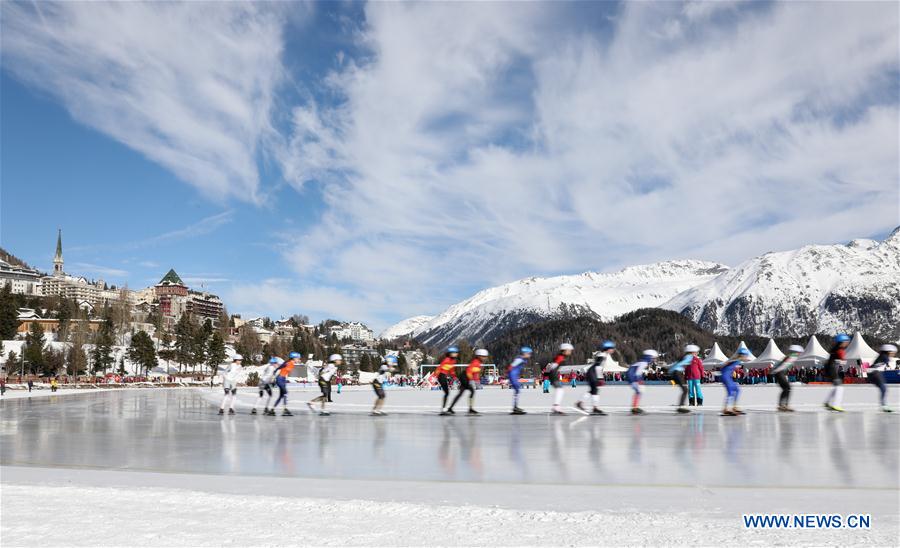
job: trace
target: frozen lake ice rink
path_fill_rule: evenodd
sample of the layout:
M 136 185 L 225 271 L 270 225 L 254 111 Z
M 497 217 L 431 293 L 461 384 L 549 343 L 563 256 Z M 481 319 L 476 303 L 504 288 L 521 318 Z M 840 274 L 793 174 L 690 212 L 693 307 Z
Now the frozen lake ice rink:
M 844 415 L 821 409 L 828 387 L 796 387 L 792 402 L 799 412 L 781 415 L 773 411 L 778 391 L 773 387 L 745 387 L 742 396 L 746 417 L 718 417 L 722 389 L 704 385 L 706 405 L 688 416 L 674 414 L 675 387 L 649 385 L 643 404 L 649 415 L 629 416 L 630 389 L 621 385 L 601 388 L 601 405 L 609 416 L 548 416 L 550 396 L 534 389 L 522 392 L 526 416 L 508 416 L 511 392 L 492 388 L 479 391 L 475 404 L 483 416 L 469 417 L 461 400 L 457 416 L 439 417 L 440 392 L 409 389 L 388 390 L 385 418 L 367 416 L 374 395 L 365 387 L 335 393 L 330 418 L 309 414 L 303 402 L 317 394 L 312 389 L 291 391 L 292 417 L 249 416 L 256 390 L 241 389 L 237 416 L 217 416 L 220 390 L 127 390 L 2 401 L 1 451 L 4 537 L 23 541 L 11 497 L 28 498 L 29 489 L 118 490 L 98 497 L 131 496 L 135 489 L 189 489 L 193 494 L 322 498 L 350 505 L 359 499 L 403 505 L 497 508 L 514 512 L 570 512 L 585 519 L 585 513 L 600 512 L 627 521 L 637 512 L 649 512 L 662 522 L 691 518 L 701 524 L 728 523 L 722 542 L 739 543 L 741 533 L 766 542 L 814 542 L 866 543 L 897 538 L 899 506 L 900 416 L 879 412 L 873 386 L 846 386 Z M 748 512 L 851 512 L 872 514 L 875 525 L 870 531 L 819 531 L 816 537 L 797 536 L 797 532 L 742 530 L 739 515 Z M 564 539 L 567 544 L 653 542 L 654 536 L 589 536 Z M 708 532 L 701 537 L 682 536 L 662 536 L 657 541 L 709 543 L 717 538 Z M 555 544 L 556 537 L 507 537 L 511 544 Z M 452 538 L 426 537 L 416 544 L 455 544 Z M 566 403 L 570 406 L 585 388 L 568 389 Z M 897 406 L 900 387 L 890 386 L 891 403 Z M 569 531 L 593 530 L 581 521 Z M 53 501 L 52 493 L 44 493 L 41 500 Z M 308 543 L 329 543 L 329 536 Z

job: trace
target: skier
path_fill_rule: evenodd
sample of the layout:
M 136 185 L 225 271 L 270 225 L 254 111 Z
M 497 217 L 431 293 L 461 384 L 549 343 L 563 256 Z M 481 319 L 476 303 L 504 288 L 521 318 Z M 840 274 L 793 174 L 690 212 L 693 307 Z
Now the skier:
M 554 402 L 551 409 L 551 413 L 557 415 L 565 415 L 561 408 L 561 404 L 564 396 L 564 388 L 560 380 L 560 373 L 559 369 L 572 354 L 574 350 L 574 346 L 569 343 L 564 343 L 560 345 L 558 353 L 552 361 L 546 366 L 545 371 L 546 375 L 554 390 Z
M 659 354 L 656 350 L 649 349 L 644 351 L 640 360 L 630 365 L 626 373 L 626 377 L 634 392 L 631 413 L 634 414 L 641 414 L 646 413 L 639 406 L 640 400 L 643 390 L 643 378 L 645 370 L 655 361 Z
M 477 385 L 480 381 L 480 376 L 484 359 L 488 358 L 489 352 L 485 349 L 476 349 L 475 356 L 466 368 L 464 374 L 459 377 L 460 384 L 458 393 L 448 409 L 444 412 L 447 414 L 455 414 L 453 408 L 467 390 L 470 394 L 468 415 L 480 415 L 474 408 L 475 393 Z
M 585 370 L 586 376 L 589 386 L 589 390 L 582 397 L 581 401 L 576 402 L 575 406 L 577 410 L 585 414 L 598 415 L 603 415 L 607 414 L 598 407 L 599 401 L 598 389 L 602 378 L 606 362 L 611 359 L 612 355 L 615 351 L 616 344 L 612 341 L 608 340 L 602 343 L 597 354 L 594 358 L 593 363 L 589 364 Z M 592 409 L 589 413 L 586 409 L 584 404 L 589 400 L 592 402 Z
M 689 406 L 703 406 L 703 396 L 701 388 L 701 382 L 704 372 L 703 361 L 695 354 L 690 363 L 685 368 L 685 376 L 688 388 L 689 402 Z
M 721 372 L 721 378 L 726 390 L 726 395 L 723 408 L 721 415 L 726 416 L 733 416 L 746 414 L 737 408 L 737 402 L 740 390 L 738 385 L 734 380 L 734 371 L 741 363 L 750 359 L 750 353 L 749 349 L 741 347 L 737 351 L 735 355 L 725 363 Z M 731 402 L 731 409 L 727 408 Z
M 880 404 L 884 412 L 890 412 L 894 411 L 886 404 L 886 393 L 887 389 L 883 374 L 883 371 L 890 366 L 897 352 L 897 346 L 890 344 L 885 344 L 880 347 L 878 356 L 870 367 L 868 374 L 869 382 L 876 385 L 879 389 L 880 393 Z
M 782 389 L 779 399 L 779 404 L 777 410 L 781 412 L 792 412 L 795 410 L 789 407 L 789 402 L 791 387 L 787 375 L 800 354 L 804 351 L 803 347 L 798 345 L 791 345 L 788 350 L 786 357 L 773 367 L 772 372 L 776 381 Z
M 384 388 L 384 384 L 388 382 L 391 373 L 398 362 L 396 356 L 390 355 L 385 358 L 385 363 L 382 364 L 376 377 L 373 381 L 372 385 L 376 395 L 376 398 L 372 412 L 370 414 L 376 416 L 387 414 L 380 410 L 384 403 L 385 395 Z
M 447 403 L 449 396 L 452 379 L 456 377 L 455 367 L 459 356 L 459 348 L 452 346 L 447 349 L 444 357 L 436 369 L 432 376 L 436 377 L 442 391 L 444 392 L 441 409 L 441 414 L 446 416 L 447 407 Z
M 275 369 L 275 381 L 279 391 L 279 395 L 274 404 L 267 414 L 270 416 L 275 416 L 275 410 L 280 402 L 283 404 L 283 409 L 282 416 L 293 416 L 287 406 L 288 402 L 287 379 L 294 367 L 300 363 L 301 355 L 297 352 L 291 352 L 288 360 L 278 365 Z
M 835 336 L 833 345 L 829 353 L 829 357 L 823 369 L 826 377 L 831 381 L 833 388 L 824 404 L 825 408 L 833 411 L 842 412 L 845 410 L 840 406 L 843 392 L 842 380 L 840 376 L 840 371 L 845 359 L 845 350 L 851 339 L 848 335 L 842 333 Z
M 681 393 L 677 410 L 678 413 L 690 413 L 690 410 L 684 405 L 688 392 L 685 382 L 684 369 L 697 357 L 700 350 L 698 346 L 693 344 L 685 345 L 684 350 L 685 354 L 683 358 L 670 366 L 668 370 L 674 381 L 681 388 Z
M 317 402 L 321 402 L 320 416 L 327 416 L 331 414 L 325 410 L 327 402 L 331 401 L 331 380 L 336 375 L 338 368 L 344 360 L 340 354 L 332 354 L 329 358 L 327 363 L 320 367 L 316 372 L 318 378 L 317 381 L 322 394 L 306 403 L 312 413 L 314 409 L 313 403 Z
M 520 379 L 526 365 L 531 357 L 533 352 L 532 348 L 526 346 L 520 347 L 520 352 L 510 365 L 508 369 L 509 386 L 514 390 L 513 401 L 513 409 L 511 414 L 518 415 L 526 414 L 527 413 L 518 406 L 521 388 Z
M 242 357 L 240 354 L 235 354 L 232 362 L 229 366 L 222 370 L 221 374 L 223 381 L 224 396 L 218 414 L 224 416 L 226 407 L 228 407 L 228 414 L 232 415 L 236 414 L 234 408 L 237 390 L 237 383 L 240 377 Z
M 274 382 L 275 368 L 284 363 L 283 359 L 273 356 L 259 373 L 258 392 L 258 399 L 251 411 L 251 415 L 256 415 L 258 406 L 265 399 L 264 415 L 269 415 L 269 404 L 273 396 L 272 385 Z

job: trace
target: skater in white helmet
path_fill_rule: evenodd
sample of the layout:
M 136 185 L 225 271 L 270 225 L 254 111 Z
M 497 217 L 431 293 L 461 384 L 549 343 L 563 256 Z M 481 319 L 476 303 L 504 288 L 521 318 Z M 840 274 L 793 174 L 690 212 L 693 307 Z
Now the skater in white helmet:
M 559 346 L 559 351 L 553 360 L 546 367 L 544 371 L 550 382 L 554 392 L 554 402 L 551 409 L 551 413 L 557 415 L 564 415 L 561 406 L 564 395 L 564 388 L 560 380 L 560 368 L 571 356 L 574 350 L 574 346 L 569 343 L 564 343 Z
M 640 400 L 643 390 L 643 381 L 645 370 L 649 366 L 657 359 L 659 354 L 656 350 L 649 349 L 644 351 L 640 360 L 629 366 L 625 376 L 634 392 L 631 413 L 634 414 L 643 414 L 644 410 L 639 407 Z
M 673 381 L 680 387 L 681 393 L 677 410 L 678 413 L 690 413 L 690 410 L 684 405 L 688 395 L 688 390 L 686 384 L 684 370 L 698 356 L 700 349 L 697 345 L 691 344 L 685 346 L 684 351 L 684 357 L 680 360 L 669 367 L 669 373 L 672 377 Z
M 897 353 L 897 347 L 892 344 L 885 344 L 880 347 L 878 356 L 870 367 L 868 374 L 869 382 L 877 386 L 880 392 L 880 404 L 884 412 L 890 412 L 894 411 L 887 405 L 886 393 L 887 389 L 883 374 L 884 370 L 889 367 L 894 360 Z
M 615 351 L 616 346 L 613 341 L 607 340 L 602 343 L 592 363 L 588 365 L 584 372 L 589 385 L 589 390 L 583 396 L 581 401 L 576 402 L 575 407 L 584 414 L 599 415 L 607 414 L 599 408 L 599 396 L 598 391 L 607 361 L 611 359 L 612 355 Z M 588 411 L 585 405 L 586 401 L 591 401 L 592 409 Z
M 223 382 L 224 396 L 218 414 L 225 415 L 225 409 L 228 408 L 228 414 L 232 415 L 236 414 L 234 409 L 237 390 L 237 384 L 241 376 L 242 364 L 242 356 L 239 354 L 235 354 L 232 363 L 222 370 L 221 375 Z
M 258 399 L 250 413 L 256 416 L 258 406 L 265 401 L 264 411 L 263 415 L 270 415 L 269 405 L 272 401 L 273 393 L 272 387 L 275 381 L 275 373 L 276 367 L 284 363 L 283 359 L 273 356 L 265 366 L 259 371 L 258 392 Z
M 373 380 L 372 385 L 376 395 L 376 399 L 372 410 L 370 414 L 377 416 L 382 416 L 386 414 L 381 409 L 384 403 L 385 397 L 384 386 L 388 381 L 392 372 L 398 363 L 397 356 L 390 355 L 385 358 L 385 363 L 382 364 L 375 379 Z
M 306 404 L 310 410 L 314 412 L 314 403 L 321 402 L 321 407 L 319 413 L 320 416 L 327 416 L 331 414 L 326 411 L 326 403 L 330 400 L 331 394 L 331 381 L 336 374 L 339 366 L 343 363 L 343 357 L 339 354 L 332 354 L 329 358 L 327 363 L 318 369 L 317 374 L 318 385 L 322 393 L 319 397 L 315 398 Z

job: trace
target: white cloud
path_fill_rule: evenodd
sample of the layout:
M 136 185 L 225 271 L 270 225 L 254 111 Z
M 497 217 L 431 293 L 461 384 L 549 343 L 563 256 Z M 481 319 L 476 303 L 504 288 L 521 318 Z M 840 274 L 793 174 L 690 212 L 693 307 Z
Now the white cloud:
M 282 23 L 277 13 L 258 3 L 210 2 L 155 3 L 151 2 L 42 2 L 38 3 L 4 2 L 2 6 L 2 45 L 4 66 L 26 82 L 60 99 L 75 119 L 104 133 L 147 156 L 217 201 L 230 197 L 253 201 L 261 199 L 257 166 L 258 146 L 272 135 L 269 117 L 276 87 L 281 78 Z
M 287 172 L 299 184 L 307 178 L 325 179 L 328 210 L 315 230 L 292 239 L 287 257 L 299 272 L 352 288 L 342 298 L 397 297 L 397 309 L 410 313 L 432 313 L 459 289 L 537 273 L 612 267 L 673 257 L 709 258 L 732 263 L 762 251 L 799 245 L 806 239 L 842 240 L 890 228 L 898 224 L 898 106 L 896 93 L 898 23 L 896 4 L 803 3 L 742 7 L 627 2 L 615 18 L 612 38 L 556 27 L 558 4 L 529 4 L 512 11 L 500 4 L 416 4 L 370 3 L 360 41 L 372 49 L 372 60 L 361 65 L 349 60 L 328 81 L 346 101 L 333 110 L 312 103 L 295 110 L 296 133 Z
M 116 268 L 93 264 L 92 263 L 74 262 L 76 263 L 71 263 L 70 268 L 73 272 L 94 274 L 102 276 L 110 276 L 120 278 L 126 278 L 128 275 L 128 271 Z

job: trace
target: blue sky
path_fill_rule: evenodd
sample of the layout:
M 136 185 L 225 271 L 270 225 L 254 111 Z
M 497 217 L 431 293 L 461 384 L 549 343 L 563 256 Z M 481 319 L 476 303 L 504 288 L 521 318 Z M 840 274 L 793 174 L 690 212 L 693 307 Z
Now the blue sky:
M 2 69 L 0 73 L 0 245 L 40 268 L 50 269 L 56 228 L 63 228 L 67 270 L 138 288 L 155 282 L 172 266 L 193 285 L 203 285 L 223 295 L 232 312 L 360 319 L 380 328 L 409 315 L 434 313 L 486 286 L 522 277 L 614 268 L 674 258 L 712 259 L 732 265 L 761 252 L 884 234 L 900 223 L 898 180 L 898 6 L 893 3 L 804 3 L 458 3 L 165 3 L 7 3 L 2 4 Z

